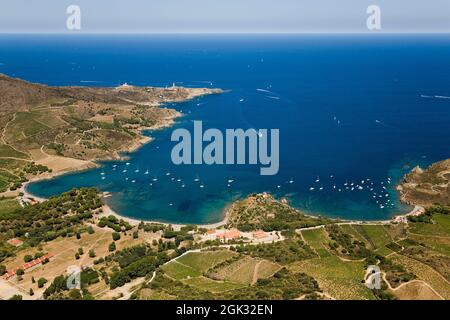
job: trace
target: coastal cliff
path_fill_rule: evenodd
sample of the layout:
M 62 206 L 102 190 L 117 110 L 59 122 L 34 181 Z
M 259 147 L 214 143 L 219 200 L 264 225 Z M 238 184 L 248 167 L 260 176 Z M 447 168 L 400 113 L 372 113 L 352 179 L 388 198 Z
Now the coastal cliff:
M 425 207 L 430 207 L 436 204 L 450 206 L 450 159 L 438 162 L 425 169 L 416 166 L 410 173 L 405 176 L 402 183 L 397 188 L 400 193 L 400 198 L 402 202 L 413 205 L 417 205 Z
M 182 102 L 202 96 L 221 93 L 221 89 L 203 88 L 187 88 L 174 86 L 165 88 L 132 86 L 126 84 L 116 87 L 89 87 L 73 86 L 55 87 L 32 83 L 0 74 L 0 128 L 1 132 L 0 149 L 0 192 L 19 189 L 22 183 L 37 176 L 46 176 L 94 166 L 93 160 L 119 159 L 123 152 L 133 151 L 152 139 L 142 135 L 142 131 L 148 129 L 156 129 L 172 125 L 175 118 L 182 116 L 178 111 L 162 106 L 166 103 Z

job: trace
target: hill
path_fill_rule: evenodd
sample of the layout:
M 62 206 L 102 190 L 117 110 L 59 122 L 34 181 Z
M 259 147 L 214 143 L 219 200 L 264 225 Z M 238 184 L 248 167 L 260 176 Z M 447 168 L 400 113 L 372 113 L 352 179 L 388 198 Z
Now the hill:
M 117 87 L 79 87 L 75 86 L 55 87 L 32 83 L 0 74 L 0 192 L 10 188 L 17 189 L 21 183 L 33 176 L 50 171 L 68 171 L 94 165 L 90 161 L 120 158 L 120 152 L 133 150 L 150 139 L 141 135 L 141 130 L 149 128 L 157 128 L 169 125 L 182 114 L 173 109 L 163 107 L 164 103 L 180 102 L 206 95 L 223 92 L 218 89 L 172 87 L 168 88 L 140 87 L 125 85 Z

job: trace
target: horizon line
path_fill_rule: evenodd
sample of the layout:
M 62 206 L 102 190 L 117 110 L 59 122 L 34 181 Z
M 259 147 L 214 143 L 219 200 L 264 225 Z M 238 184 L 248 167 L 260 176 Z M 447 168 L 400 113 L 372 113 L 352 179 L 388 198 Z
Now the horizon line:
M 66 31 L 62 32 L 0 32 L 0 35 L 66 35 L 70 36 L 77 35 L 436 35 L 441 35 L 446 34 L 450 35 L 450 31 L 390 31 L 386 32 L 380 31 L 367 31 L 345 32 L 321 32 L 323 31 L 311 32 L 95 32 Z

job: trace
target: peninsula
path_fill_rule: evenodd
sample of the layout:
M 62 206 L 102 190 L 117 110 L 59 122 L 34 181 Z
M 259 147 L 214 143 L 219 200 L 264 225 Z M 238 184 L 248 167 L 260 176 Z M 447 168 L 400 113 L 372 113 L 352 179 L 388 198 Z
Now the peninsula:
M 164 104 L 185 101 L 205 95 L 221 93 L 221 89 L 201 88 L 188 88 L 173 86 L 165 88 L 147 87 L 138 87 L 125 84 L 117 87 L 81 87 L 75 86 L 55 87 L 31 83 L 0 74 L 0 192 L 15 191 L 27 180 L 95 166 L 93 161 L 98 160 L 118 159 L 124 151 L 132 151 L 151 139 L 141 134 L 142 130 L 161 128 L 172 124 L 175 118 L 182 116 L 178 111 L 165 107 Z

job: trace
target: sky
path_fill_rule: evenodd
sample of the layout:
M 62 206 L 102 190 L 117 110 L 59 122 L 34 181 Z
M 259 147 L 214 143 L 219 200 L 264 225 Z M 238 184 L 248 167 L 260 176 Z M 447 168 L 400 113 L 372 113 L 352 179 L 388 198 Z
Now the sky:
M 0 0 L 0 33 L 64 33 L 68 32 L 91 33 L 359 33 L 370 32 L 365 24 L 368 16 L 366 10 L 369 5 L 378 5 L 381 10 L 381 29 L 375 32 L 392 33 L 450 33 L 450 0 L 274 0 L 69 0 Z M 69 5 L 78 5 L 81 10 L 81 30 L 67 30 L 66 23 L 68 16 L 66 10 Z

